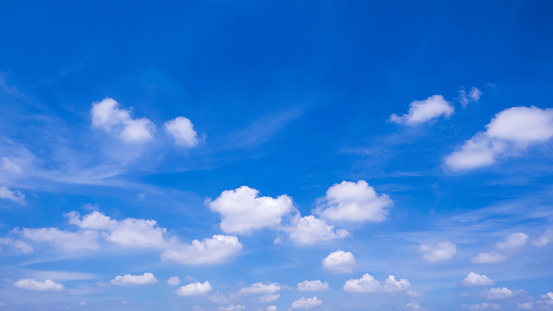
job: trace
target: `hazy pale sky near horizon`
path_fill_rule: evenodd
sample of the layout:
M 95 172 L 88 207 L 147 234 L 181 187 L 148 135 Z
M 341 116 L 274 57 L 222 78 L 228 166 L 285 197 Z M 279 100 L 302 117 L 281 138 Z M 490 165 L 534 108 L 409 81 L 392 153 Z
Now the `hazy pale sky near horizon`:
M 0 4 L 0 275 L 0 310 L 193 310 L 197 311 L 282 310 L 553 310 L 553 3 L 549 1 L 205 1 L 6 1 Z

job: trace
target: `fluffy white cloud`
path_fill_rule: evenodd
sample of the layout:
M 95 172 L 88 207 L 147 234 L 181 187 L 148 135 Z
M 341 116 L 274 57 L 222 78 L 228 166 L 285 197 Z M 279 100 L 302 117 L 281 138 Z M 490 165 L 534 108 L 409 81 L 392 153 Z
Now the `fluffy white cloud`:
M 423 253 L 423 260 L 431 263 L 435 263 L 446 260 L 451 259 L 456 253 L 456 245 L 448 241 L 444 241 L 436 244 L 424 244 L 419 246 L 419 252 Z
M 306 280 L 297 284 L 297 289 L 300 291 L 321 291 L 328 290 L 330 285 L 326 282 L 322 282 L 321 280 L 317 280 L 311 281 Z
M 484 286 L 493 285 L 494 283 L 495 282 L 485 275 L 481 275 L 473 272 L 471 272 L 463 279 L 462 284 L 466 286 Z
M 390 115 L 390 121 L 399 124 L 414 126 L 442 116 L 447 117 L 451 116 L 454 112 L 454 107 L 440 95 L 434 95 L 424 100 L 418 101 L 414 101 L 410 104 L 408 113 L 401 116 L 394 114 Z
M 478 89 L 476 87 L 472 87 L 468 95 L 468 97 L 464 88 L 459 91 L 460 96 L 459 97 L 459 102 L 462 104 L 463 108 L 467 106 L 469 102 L 478 102 L 482 94 L 482 92 Z
M 197 240 L 193 240 L 190 244 L 180 244 L 176 247 L 167 250 L 162 253 L 162 259 L 175 261 L 187 265 L 215 264 L 225 262 L 232 256 L 242 249 L 242 245 L 235 236 L 221 235 L 215 235 L 211 238 L 206 238 L 201 241 Z
M 223 191 L 219 197 L 212 201 L 208 201 L 208 207 L 213 211 L 222 214 L 222 220 L 220 226 L 223 231 L 227 233 L 248 234 L 255 230 L 276 226 L 280 224 L 283 216 L 289 213 L 293 210 L 293 203 L 291 198 L 286 195 L 282 195 L 276 198 L 266 197 L 259 197 L 259 191 L 246 186 L 243 186 L 237 189 Z
M 411 290 L 412 286 L 408 280 L 406 279 L 400 279 L 398 282 L 393 275 L 389 275 L 387 279 L 385 281 L 383 286 L 383 290 L 386 292 L 406 291 L 406 292 Z
M 499 300 L 511 297 L 515 295 L 515 292 L 505 287 L 495 287 L 497 288 L 492 288 L 486 291 L 485 292 L 485 298 L 491 300 Z
M 289 232 L 290 238 L 293 242 L 299 245 L 311 245 L 326 241 L 348 237 L 350 233 L 343 229 L 334 230 L 334 226 L 328 224 L 323 220 L 311 215 L 302 217 L 297 216 L 292 220 L 291 225 L 285 229 Z
M 506 250 L 510 250 L 518 248 L 525 245 L 529 237 L 524 233 L 512 233 L 514 234 L 510 234 L 505 242 L 499 242 L 494 245 L 498 249 Z
M 167 281 L 168 285 L 173 286 L 175 286 L 180 284 L 180 278 L 177 276 L 172 276 L 174 277 L 170 277 Z
M 506 261 L 507 257 L 501 254 L 494 251 L 489 251 L 491 252 L 483 252 L 471 258 L 471 262 L 476 263 L 496 263 Z
M 98 238 L 98 234 L 96 231 L 88 230 L 84 230 L 76 232 L 64 231 L 57 228 L 46 228 L 32 229 L 24 228 L 21 230 L 15 229 L 13 233 L 20 233 L 22 237 L 37 242 L 47 242 L 51 243 L 56 247 L 65 251 L 95 250 L 99 250 Z
M 505 158 L 521 155 L 529 146 L 545 142 L 549 140 L 553 137 L 553 109 L 542 109 L 535 107 L 514 107 L 502 111 L 496 114 L 489 124 L 486 125 L 486 131 L 480 132 L 464 143 L 460 149 L 447 156 L 445 160 L 445 164 L 451 171 L 460 171 L 474 169 L 491 165 L 495 163 L 499 158 Z
M 403 309 L 407 311 L 424 311 L 427 310 L 416 302 L 414 301 L 409 301 L 411 302 L 407 303 Z
M 293 302 L 292 303 L 290 307 L 293 309 L 310 309 L 322 305 L 322 301 L 320 300 L 315 296 L 316 297 L 309 298 L 305 298 L 303 297 Z
M 468 305 L 464 304 L 463 307 L 464 308 L 465 308 L 472 311 L 489 310 L 502 310 L 501 305 L 500 305 L 496 303 L 490 303 L 485 302 L 478 304 Z
M 351 273 L 354 268 L 356 263 L 355 258 L 351 252 L 347 252 L 339 250 L 329 254 L 329 255 L 322 260 L 323 267 L 328 270 L 335 272 L 342 273 Z
M 259 301 L 263 303 L 272 302 L 278 300 L 280 298 L 280 294 L 278 293 L 276 294 L 272 294 L 264 295 L 259 297 Z
M 5 186 L 0 186 L 0 199 L 6 199 L 22 205 L 26 204 L 25 203 L 25 195 L 23 194 L 19 191 L 12 191 L 8 188 Z
M 172 120 L 165 122 L 165 129 L 174 139 L 176 145 L 187 147 L 193 147 L 197 145 L 199 141 L 198 140 L 196 131 L 193 129 L 193 125 L 191 121 L 187 118 L 181 116 Z
M 156 283 L 158 280 L 156 279 L 152 273 L 145 273 L 142 275 L 135 275 L 127 274 L 123 276 L 119 275 L 112 279 L 110 283 L 113 285 L 127 286 L 136 285 L 143 285 Z
M 552 242 L 553 242 L 553 230 L 546 230 L 543 234 L 534 241 L 533 240 L 533 244 L 537 247 L 543 247 L 548 244 Z
M 273 294 L 279 292 L 281 288 L 281 285 L 277 283 L 263 283 L 259 282 L 253 284 L 248 287 L 241 288 L 239 292 L 243 294 Z
M 277 307 L 273 305 L 269 306 L 268 306 L 266 310 L 267 311 L 277 311 Z
M 145 118 L 133 119 L 129 110 L 121 109 L 116 101 L 110 98 L 106 98 L 100 102 L 94 102 L 91 109 L 92 123 L 93 127 L 101 128 L 107 132 L 117 137 L 127 143 L 143 142 L 152 139 L 156 129 L 154 124 L 149 119 Z
M 367 221 L 378 222 L 385 220 L 389 209 L 394 204 L 387 194 L 378 195 L 373 187 L 369 186 L 367 182 L 360 179 L 357 183 L 344 181 L 339 184 L 335 184 L 328 189 L 325 196 L 319 200 L 316 213 L 327 219 L 336 221 L 363 222 Z
M 27 279 L 22 279 L 15 282 L 14 285 L 16 287 L 29 290 L 42 291 L 60 291 L 64 290 L 64 286 L 49 279 L 42 282 L 29 278 Z
M 245 310 L 245 306 L 238 304 L 234 305 L 230 305 L 227 307 L 220 307 L 219 306 L 218 311 L 236 311 Z
M 343 289 L 347 292 L 372 293 L 377 292 L 381 290 L 381 285 L 379 281 L 378 281 L 372 276 L 366 273 L 359 279 L 351 279 L 345 282 Z
M 28 254 L 33 252 L 33 247 L 24 242 L 19 240 L 15 240 L 11 238 L 0 238 L 0 245 L 4 245 L 14 250 L 19 253 Z
M 182 296 L 190 296 L 205 295 L 209 292 L 212 291 L 212 287 L 208 281 L 203 282 L 205 283 L 196 282 L 198 283 L 192 283 L 185 285 L 181 287 L 176 291 L 177 295 Z

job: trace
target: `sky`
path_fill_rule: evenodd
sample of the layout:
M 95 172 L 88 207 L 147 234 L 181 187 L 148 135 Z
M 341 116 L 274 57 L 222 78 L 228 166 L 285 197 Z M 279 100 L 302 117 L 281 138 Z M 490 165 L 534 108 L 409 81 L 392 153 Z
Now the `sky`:
M 0 2 L 0 310 L 189 310 L 193 311 L 358 310 L 553 310 L 553 18 L 553 3 L 549 1 L 173 1 L 20 1 Z

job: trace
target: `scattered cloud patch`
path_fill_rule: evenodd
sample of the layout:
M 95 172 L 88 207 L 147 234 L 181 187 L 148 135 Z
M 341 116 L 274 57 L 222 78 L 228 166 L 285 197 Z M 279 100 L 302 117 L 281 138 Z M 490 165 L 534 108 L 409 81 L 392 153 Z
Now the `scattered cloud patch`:
M 432 263 L 436 263 L 450 259 L 456 254 L 456 245 L 448 241 L 444 241 L 433 245 L 429 244 L 424 244 L 419 246 L 419 252 L 423 253 L 423 260 Z
M 411 301 L 405 305 L 403 309 L 403 310 L 410 311 L 423 311 L 427 310 L 415 301 Z
M 377 194 L 373 187 L 369 186 L 367 182 L 362 180 L 355 182 L 344 181 L 339 184 L 335 184 L 328 188 L 325 197 L 319 199 L 316 213 L 326 219 L 336 221 L 359 222 L 371 221 L 372 222 L 380 222 L 386 219 L 387 214 L 393 203 L 387 194 Z
M 187 118 L 181 116 L 172 120 L 165 122 L 165 129 L 173 138 L 176 145 L 186 147 L 193 147 L 197 146 L 199 142 L 196 131 L 193 129 L 193 125 L 191 121 Z
M 459 101 L 464 108 L 471 102 L 478 102 L 482 94 L 482 92 L 478 89 L 476 87 L 472 87 L 468 95 L 466 93 L 465 89 L 461 88 L 459 92 Z
M 27 254 L 32 253 L 34 249 L 33 248 L 33 247 L 24 242 L 19 240 L 15 240 L 11 238 L 0 238 L 0 245 L 3 245 L 13 250 L 18 253 Z
M 539 237 L 534 241 L 533 240 L 533 244 L 537 247 L 541 247 L 540 248 L 545 246 L 548 244 L 553 242 L 553 230 L 550 230 L 548 229 Z
M 211 285 L 207 280 L 203 283 L 199 282 L 193 283 L 188 284 L 181 287 L 176 291 L 176 294 L 180 296 L 194 296 L 205 295 L 211 291 L 212 291 L 212 289 Z
M 553 109 L 542 109 L 533 107 L 515 107 L 504 110 L 496 114 L 486 126 L 486 130 L 478 133 L 468 140 L 456 151 L 446 157 L 445 162 L 446 167 L 453 171 L 464 171 L 492 165 L 500 159 L 505 159 L 510 157 L 521 156 L 530 146 L 535 145 L 549 141 L 553 135 Z
M 311 298 L 306 298 L 302 297 L 299 299 L 295 301 L 293 301 L 290 307 L 293 309 L 309 309 L 323 305 L 321 300 L 319 300 L 316 296 Z
M 281 285 L 277 283 L 263 283 L 259 282 L 253 284 L 248 287 L 241 288 L 239 292 L 242 294 L 273 294 L 279 292 L 281 289 Z
M 64 286 L 49 279 L 42 282 L 30 278 L 22 279 L 15 282 L 14 286 L 22 289 L 38 291 L 60 291 L 64 290 Z
M 356 262 L 355 258 L 351 252 L 347 252 L 339 250 L 329 254 L 329 255 L 322 260 L 323 267 L 328 270 L 333 272 L 340 273 L 349 273 L 353 272 Z
M 23 205 L 25 204 L 25 195 L 21 193 L 21 192 L 17 190 L 15 191 L 11 191 L 8 187 L 4 186 L 0 186 L 0 199 L 5 199 Z
M 494 251 L 491 251 L 487 252 L 483 252 L 471 258 L 471 262 L 474 263 L 497 263 L 505 261 L 507 257 L 501 254 Z
M 311 281 L 306 280 L 297 284 L 297 289 L 300 291 L 324 291 L 329 289 L 329 284 L 326 282 L 322 282 L 321 280 L 317 280 Z
M 57 228 L 45 228 L 33 229 L 23 228 L 22 230 L 14 229 L 12 233 L 19 233 L 23 238 L 38 242 L 47 242 L 52 244 L 57 248 L 65 251 L 72 252 L 86 250 L 99 250 L 100 246 L 98 242 L 98 232 L 91 230 L 83 230 L 76 232 L 64 231 Z
M 374 277 L 367 273 L 359 279 L 351 279 L 345 282 L 343 289 L 347 292 L 369 293 L 373 293 L 377 292 L 381 290 L 381 286 L 380 282 L 375 279 Z
M 177 246 L 167 250 L 162 253 L 162 259 L 175 261 L 185 265 L 219 264 L 225 262 L 241 250 L 243 246 L 235 236 L 223 235 L 215 235 L 211 238 L 206 238 L 201 241 L 197 240 L 193 240 L 190 244 L 179 244 Z
M 463 308 L 473 311 L 490 310 L 502 310 L 501 305 L 500 305 L 496 303 L 492 303 L 482 302 L 484 303 L 468 305 L 466 304 L 462 305 Z
M 311 245 L 335 239 L 341 239 L 350 236 L 349 232 L 343 229 L 337 229 L 336 231 L 334 226 L 328 224 L 322 219 L 317 218 L 312 215 L 301 217 L 297 216 L 292 220 L 291 225 L 283 229 L 289 232 L 290 239 L 295 243 L 299 245 Z
M 172 286 L 176 286 L 180 284 L 180 278 L 177 276 L 172 276 L 174 277 L 170 277 L 167 281 L 168 285 Z
M 245 306 L 238 304 L 234 305 L 230 305 L 227 307 L 220 307 L 219 306 L 218 311 L 236 311 L 245 310 Z
M 277 311 L 277 307 L 273 305 L 269 306 L 268 306 L 266 310 L 267 311 Z
M 466 286 L 486 286 L 493 285 L 494 283 L 495 282 L 485 275 L 481 275 L 473 272 L 471 272 L 463 279 L 462 284 Z
M 260 297 L 259 296 L 259 301 L 263 303 L 272 302 L 278 300 L 280 298 L 280 294 L 278 293 L 276 294 L 272 294 L 264 295 Z
M 123 276 L 119 275 L 112 279 L 110 283 L 113 285 L 123 286 L 140 285 L 152 284 L 157 282 L 158 281 L 154 276 L 152 273 L 145 273 L 142 275 L 135 275 L 127 274 Z
M 518 232 L 520 233 L 513 233 L 509 235 L 506 241 L 496 243 L 495 246 L 497 249 L 504 250 L 511 250 L 519 248 L 525 245 L 528 239 L 529 238 L 527 234 Z
M 424 123 L 442 116 L 447 118 L 454 113 L 454 108 L 452 104 L 444 99 L 442 95 L 433 95 L 425 100 L 417 101 L 413 101 L 409 106 L 408 113 L 401 116 L 394 114 L 390 115 L 390 121 L 402 125 L 415 126 Z
M 484 297 L 489 300 L 501 300 L 515 296 L 515 295 L 523 293 L 525 291 L 520 290 L 516 291 L 513 291 L 505 287 L 497 287 L 495 288 L 491 288 L 488 290 L 484 291 Z
M 253 231 L 269 227 L 274 227 L 280 224 L 283 216 L 289 213 L 293 210 L 293 199 L 286 195 L 282 195 L 276 198 L 266 197 L 260 197 L 258 190 L 245 186 L 232 190 L 224 190 L 217 199 L 207 202 L 208 207 L 213 211 L 222 214 L 222 219 L 220 226 L 225 233 L 249 234 Z

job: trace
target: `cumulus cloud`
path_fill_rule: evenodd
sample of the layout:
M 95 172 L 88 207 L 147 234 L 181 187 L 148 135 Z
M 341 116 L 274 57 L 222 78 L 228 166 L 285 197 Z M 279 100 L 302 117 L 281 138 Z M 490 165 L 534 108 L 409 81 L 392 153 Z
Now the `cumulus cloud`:
M 446 157 L 445 162 L 446 167 L 453 171 L 462 171 L 474 169 L 492 165 L 500 159 L 522 155 L 530 146 L 535 145 L 549 141 L 553 135 L 553 109 L 542 109 L 533 107 L 515 107 L 504 110 L 496 114 L 486 126 L 486 130 L 475 135 L 467 141 L 456 151 Z
M 206 238 L 201 241 L 197 240 L 193 240 L 190 244 L 180 244 L 176 247 L 167 250 L 162 253 L 162 259 L 175 261 L 187 265 L 216 264 L 226 262 L 230 257 L 234 255 L 242 249 L 242 245 L 235 236 L 223 235 L 215 235 L 211 238 Z
M 15 240 L 11 238 L 0 238 L 0 245 L 3 245 L 19 253 L 28 254 L 33 252 L 33 247 L 24 242 L 19 240 Z
M 8 188 L 5 186 L 0 186 L 0 199 L 5 199 L 23 205 L 25 204 L 25 195 L 20 192 L 21 191 L 15 190 L 17 191 L 12 191 Z
M 167 281 L 168 285 L 173 286 L 175 286 L 180 284 L 180 278 L 177 276 L 172 276 L 174 277 L 170 277 Z
M 258 190 L 243 186 L 237 189 L 223 191 L 219 197 L 212 201 L 208 201 L 208 207 L 213 211 L 222 214 L 222 220 L 220 226 L 223 231 L 227 233 L 248 234 L 255 230 L 276 226 L 280 224 L 283 216 L 289 213 L 293 210 L 293 203 L 291 198 L 286 195 L 282 195 L 276 198 L 266 197 L 260 197 Z
M 491 288 L 488 290 L 484 292 L 484 297 L 489 300 L 500 300 L 512 297 L 517 293 L 505 287 L 497 287 L 495 288 Z
M 500 305 L 496 303 L 492 303 L 482 302 L 484 303 L 468 305 L 466 304 L 463 305 L 463 308 L 473 311 L 488 310 L 502 310 L 501 305 Z
M 459 94 L 459 102 L 463 105 L 461 106 L 465 107 L 471 102 L 478 102 L 482 94 L 482 92 L 478 89 L 476 87 L 472 87 L 468 95 L 467 95 L 465 90 L 464 88 L 460 89 Z
M 278 293 L 276 294 L 272 294 L 264 295 L 259 297 L 259 301 L 263 303 L 272 302 L 278 300 L 280 298 L 280 294 Z
M 407 303 L 403 309 L 407 311 L 424 311 L 427 310 L 416 302 L 414 301 L 409 301 L 411 302 Z
M 484 286 L 493 285 L 494 283 L 495 282 L 485 275 L 481 275 L 473 272 L 471 272 L 463 279 L 462 284 L 466 286 Z
M 152 273 L 145 273 L 142 275 L 133 275 L 129 274 L 123 275 L 124 276 L 119 275 L 112 279 L 110 283 L 113 285 L 123 286 L 140 285 L 152 284 L 157 282 L 158 281 L 154 276 Z
M 187 147 L 195 147 L 198 143 L 197 133 L 193 128 L 192 122 L 187 118 L 181 116 L 172 120 L 165 122 L 165 130 L 174 138 L 175 144 L 180 146 Z
M 406 279 L 400 279 L 399 281 L 395 279 L 395 276 L 391 275 L 389 275 L 387 279 L 385 281 L 383 286 L 383 290 L 386 292 L 407 291 L 411 290 L 412 286 L 408 280 Z
M 281 289 L 281 285 L 277 283 L 263 283 L 259 282 L 251 285 L 247 287 L 241 288 L 239 292 L 242 294 L 273 294 L 279 292 Z
M 320 300 L 315 296 L 315 297 L 305 299 L 307 298 L 302 297 L 299 299 L 295 301 L 293 301 L 290 307 L 293 309 L 310 309 L 322 305 L 322 301 Z
M 245 310 L 245 306 L 238 304 L 234 305 L 230 305 L 227 307 L 220 307 L 219 306 L 218 311 L 236 311 Z
M 494 251 L 491 251 L 487 252 L 483 252 L 471 258 L 471 262 L 476 263 L 496 263 L 506 261 L 507 257 L 501 254 Z
M 335 239 L 340 239 L 350 236 L 349 232 L 343 229 L 339 229 L 335 230 L 335 227 L 327 224 L 324 220 L 317 218 L 312 215 L 301 217 L 297 216 L 292 220 L 291 225 L 283 229 L 289 232 L 290 239 L 295 243 L 299 245 L 311 245 Z
M 328 270 L 339 273 L 352 273 L 356 263 L 355 258 L 351 252 L 347 252 L 339 250 L 329 254 L 329 255 L 322 260 L 323 267 Z
M 148 118 L 143 118 L 135 119 L 131 117 L 131 111 L 119 108 L 119 104 L 113 99 L 107 98 L 99 102 L 94 102 L 91 109 L 92 123 L 93 126 L 104 130 L 108 133 L 118 138 L 127 143 L 138 143 L 150 140 L 152 139 L 156 129 L 155 125 Z
M 390 115 L 390 121 L 399 124 L 413 126 L 423 123 L 442 116 L 447 117 L 451 116 L 454 112 L 454 107 L 440 95 L 434 95 L 424 100 L 418 101 L 414 101 L 410 104 L 408 113 L 401 116 L 394 114 Z
M 22 279 L 15 282 L 14 285 L 16 287 L 29 290 L 42 291 L 60 291 L 64 290 L 64 286 L 49 279 L 42 282 L 29 278 L 25 279 Z
M 311 281 L 306 280 L 297 284 L 297 289 L 300 291 L 324 291 L 329 289 L 329 284 L 326 282 L 322 282 L 321 280 L 317 280 Z
M 373 187 L 369 186 L 367 182 L 360 179 L 357 183 L 344 181 L 339 184 L 335 184 L 327 190 L 325 197 L 319 199 L 316 213 L 329 220 L 337 221 L 360 222 L 370 221 L 373 222 L 379 222 L 384 221 L 393 203 L 387 194 L 377 194 Z
M 524 246 L 529 238 L 527 234 L 518 232 L 520 233 L 513 233 L 509 235 L 506 241 L 496 243 L 495 246 L 497 249 L 506 250 L 511 250 Z
M 179 288 L 176 292 L 177 295 L 182 296 L 192 296 L 205 295 L 212 290 L 211 284 L 206 280 L 204 283 L 196 282 L 198 283 L 191 283 L 183 286 Z
M 424 244 L 419 246 L 419 252 L 423 253 L 423 260 L 431 263 L 435 263 L 446 260 L 451 259 L 456 253 L 456 245 L 448 241 L 444 241 L 433 245 L 431 244 Z
M 381 286 L 380 282 L 375 279 L 374 277 L 367 273 L 359 279 L 351 279 L 345 282 L 343 289 L 347 292 L 371 293 L 377 292 L 381 290 Z
M 534 241 L 533 240 L 533 244 L 537 247 L 543 247 L 552 242 L 553 242 L 553 230 L 546 230 L 543 234 Z
M 57 228 L 46 228 L 32 229 L 24 228 L 20 230 L 16 229 L 11 232 L 20 234 L 23 238 L 38 242 L 47 242 L 51 243 L 56 247 L 62 250 L 69 252 L 87 250 L 99 250 L 98 238 L 98 234 L 96 231 L 88 230 L 84 230 L 76 232 L 64 231 Z

